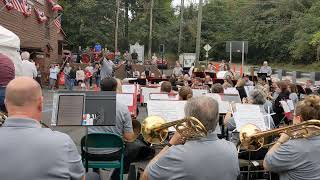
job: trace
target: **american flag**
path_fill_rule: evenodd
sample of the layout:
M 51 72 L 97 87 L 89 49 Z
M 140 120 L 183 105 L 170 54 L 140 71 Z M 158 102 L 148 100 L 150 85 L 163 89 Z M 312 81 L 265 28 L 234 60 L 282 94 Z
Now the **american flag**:
M 14 9 L 15 9 L 20 12 L 25 13 L 26 13 L 26 0 L 12 0 L 12 2 Z
M 58 31 L 56 32 L 60 32 L 61 28 L 61 15 L 60 15 L 56 18 L 55 19 L 53 22 L 56 27 L 57 27 Z

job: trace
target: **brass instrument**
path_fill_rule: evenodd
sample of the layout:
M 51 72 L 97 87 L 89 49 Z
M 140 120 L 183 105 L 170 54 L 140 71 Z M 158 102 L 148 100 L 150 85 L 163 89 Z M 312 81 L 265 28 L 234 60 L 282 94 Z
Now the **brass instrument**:
M 3 112 L 0 112 L 0 126 L 2 126 L 2 125 L 5 121 L 7 119 L 7 115 Z
M 168 134 L 168 128 L 174 126 L 174 127 L 178 133 L 179 132 L 181 136 L 187 139 L 193 139 L 203 137 L 207 135 L 207 130 L 199 120 L 193 117 L 186 117 L 186 118 L 170 122 L 166 122 L 165 120 L 160 117 L 156 116 L 148 116 L 142 123 L 141 133 L 145 140 L 146 141 L 152 144 L 160 144 L 167 138 Z
M 272 144 L 265 144 L 265 139 L 274 135 L 279 135 L 283 133 L 287 134 L 291 139 L 308 138 L 315 136 L 320 135 L 320 120 L 309 120 L 301 123 L 284 127 L 272 130 L 266 131 L 262 131 L 256 126 L 252 124 L 248 124 L 242 127 L 239 134 L 240 138 L 241 145 L 247 150 L 250 151 L 255 151 Z

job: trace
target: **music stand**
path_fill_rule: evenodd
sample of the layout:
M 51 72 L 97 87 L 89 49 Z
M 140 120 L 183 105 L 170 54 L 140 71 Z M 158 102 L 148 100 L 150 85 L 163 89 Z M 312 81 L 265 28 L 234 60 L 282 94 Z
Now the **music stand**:
M 205 73 L 203 72 L 194 72 L 195 76 L 195 77 L 204 78 L 205 78 Z
M 212 72 L 206 72 L 206 75 L 208 75 L 213 79 L 217 78 L 216 77 L 216 73 Z
M 265 78 L 270 77 L 266 74 L 268 73 L 257 73 L 258 78 Z

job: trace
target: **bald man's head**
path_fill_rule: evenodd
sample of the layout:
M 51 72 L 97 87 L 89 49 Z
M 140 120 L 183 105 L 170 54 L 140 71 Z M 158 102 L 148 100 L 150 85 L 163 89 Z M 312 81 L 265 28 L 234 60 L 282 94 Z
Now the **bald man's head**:
M 40 86 L 34 79 L 27 77 L 19 77 L 9 82 L 6 88 L 5 101 L 8 109 L 9 111 L 10 106 L 19 107 L 26 107 L 33 108 L 29 106 L 32 106 L 36 107 L 39 100 L 40 99 L 42 99 L 42 94 Z

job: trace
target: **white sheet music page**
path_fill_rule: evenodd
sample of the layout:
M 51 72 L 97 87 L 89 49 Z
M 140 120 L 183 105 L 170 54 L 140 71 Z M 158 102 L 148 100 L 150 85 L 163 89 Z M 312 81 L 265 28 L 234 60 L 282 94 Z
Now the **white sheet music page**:
M 185 117 L 184 110 L 184 106 L 185 108 L 186 101 L 170 101 L 160 100 L 162 101 L 156 100 L 149 100 L 147 107 L 148 116 L 159 116 L 163 118 L 168 122 L 170 122 L 181 119 Z M 170 130 L 168 131 L 174 131 L 176 130 L 172 127 L 168 129 Z
M 149 95 L 149 99 L 152 100 L 168 100 L 169 98 L 168 94 L 166 93 L 150 93 Z
M 129 106 L 133 106 L 133 102 L 134 94 L 117 94 L 116 97 L 117 102 L 119 102 L 124 105 Z
M 294 111 L 294 105 L 292 100 L 287 100 L 287 103 L 289 107 L 290 111 Z
M 215 93 L 207 93 L 206 96 L 210 97 L 218 101 L 218 102 L 222 101 L 222 99 L 220 95 Z
M 248 104 L 244 104 L 236 103 L 236 112 L 251 112 L 255 113 L 256 112 L 260 113 L 261 111 L 259 105 Z
M 218 102 L 219 106 L 219 113 L 221 114 L 225 114 L 229 111 L 231 111 L 230 106 L 230 102 L 226 101 L 220 101 Z
M 228 88 L 224 90 L 224 94 L 239 94 L 238 90 L 235 88 Z
M 285 113 L 286 113 L 290 112 L 290 108 L 287 102 L 285 101 L 280 101 L 282 107 Z
M 252 124 L 258 127 L 263 131 L 267 130 L 267 127 L 264 120 L 263 114 L 260 112 L 235 112 L 234 114 L 234 118 L 236 125 L 237 131 L 240 132 L 240 130 L 244 125 L 248 124 Z
M 192 89 L 193 93 L 193 97 L 205 96 L 208 92 L 208 90 L 206 89 Z
M 255 87 L 253 86 L 244 86 L 245 91 L 248 97 L 249 95 L 249 93 L 253 90 L 254 90 Z
M 135 93 L 135 85 L 133 84 L 126 84 L 122 85 L 122 93 Z
M 149 94 L 152 93 L 160 93 L 160 87 L 155 88 L 151 88 L 143 87 L 141 88 L 142 92 L 142 95 L 144 99 L 144 103 L 148 103 L 149 99 Z

